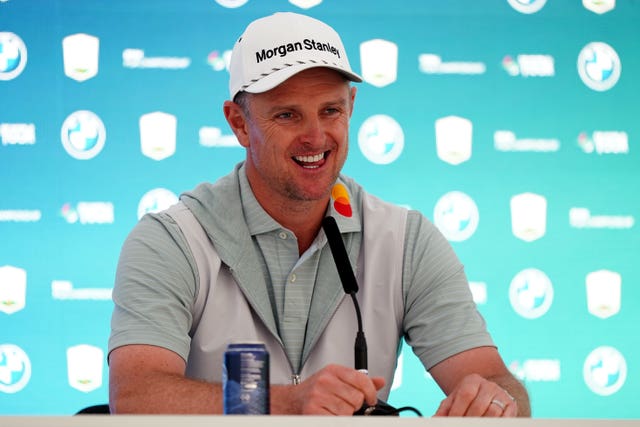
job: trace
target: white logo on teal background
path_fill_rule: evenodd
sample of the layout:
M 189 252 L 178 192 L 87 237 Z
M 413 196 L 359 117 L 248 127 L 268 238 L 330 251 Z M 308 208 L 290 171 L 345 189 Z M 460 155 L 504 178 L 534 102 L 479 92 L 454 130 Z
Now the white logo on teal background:
M 502 61 L 502 67 L 509 75 L 514 77 L 518 76 L 525 77 L 553 77 L 555 74 L 554 56 L 541 54 L 519 54 L 516 56 L 506 55 Z
M 582 132 L 579 134 L 577 139 L 579 147 L 587 154 L 595 153 L 600 154 L 629 154 L 629 138 L 627 132 L 623 131 L 594 131 L 591 136 L 586 132 Z
M 556 359 L 527 359 L 522 362 L 517 360 L 513 361 L 509 364 L 509 369 L 513 375 L 521 381 L 530 382 L 556 382 L 561 380 L 561 367 L 560 360 Z
M 230 60 L 232 51 L 230 50 L 226 50 L 222 53 L 217 50 L 213 50 L 208 54 L 207 58 L 207 62 L 211 67 L 215 71 L 224 71 L 229 69 Z
M 603 14 L 612 10 L 615 8 L 615 0 L 582 0 L 583 5 L 586 9 L 591 11 L 597 14 Z
M 390 41 L 379 39 L 374 39 L 361 43 L 360 50 L 362 77 L 366 82 L 378 87 L 383 87 L 389 85 L 397 80 L 398 51 L 398 46 L 394 43 Z
M 67 361 L 68 381 L 70 386 L 80 391 L 87 393 L 100 388 L 102 384 L 104 353 L 100 348 L 84 344 L 67 348 Z
M 322 3 L 322 0 L 289 0 L 290 3 L 303 9 L 308 9 L 316 6 Z
M 212 126 L 204 126 L 199 129 L 199 144 L 204 147 L 227 147 L 242 148 L 237 138 L 234 134 L 223 134 L 220 128 Z
M 90 111 L 82 110 L 73 113 L 67 117 L 63 123 L 61 130 L 61 138 L 62 144 L 67 153 L 76 159 L 81 160 L 87 160 L 93 158 L 99 154 L 103 148 L 106 140 L 106 130 L 104 124 L 97 115 Z
M 19 347 L 13 344 L 0 344 L 0 392 L 11 394 L 21 391 L 29 382 L 31 375 L 31 363 L 27 354 Z
M 242 6 L 248 2 L 248 0 L 215 0 L 218 4 L 226 8 L 238 8 Z
M 396 160 L 402 152 L 404 147 L 404 133 L 401 126 L 391 117 L 386 115 L 375 115 L 368 118 L 361 126 L 358 133 L 358 141 L 359 147 L 363 155 L 370 161 L 377 164 L 389 164 Z
M 74 284 L 70 281 L 66 280 L 51 280 L 51 295 L 54 300 L 112 300 L 112 288 L 74 288 Z
M 552 284 L 550 279 L 543 271 L 533 268 L 529 268 L 518 272 L 511 282 L 509 290 L 509 298 L 513 309 L 521 316 L 528 319 L 533 319 L 538 318 L 546 314 L 552 304 L 554 293 Z
M 7 265 L 0 267 L 0 311 L 8 314 L 12 314 L 25 308 L 26 302 L 27 270 Z
M 63 48 L 63 53 L 64 71 L 66 76 L 79 82 L 85 81 L 96 76 L 99 68 L 99 39 L 91 35 L 79 33 L 65 37 L 62 42 Z
M 142 115 L 139 120 L 140 140 L 142 154 L 154 160 L 160 161 L 175 154 L 176 148 L 176 142 L 177 120 L 176 116 L 159 111 Z
M 531 14 L 537 12 L 545 6 L 546 0 L 508 0 L 508 3 L 517 11 L 524 14 Z
M 608 396 L 617 392 L 624 385 L 627 374 L 627 366 L 624 356 L 616 349 L 609 346 L 601 346 L 592 351 L 587 357 L 584 363 L 583 370 L 583 374 L 586 385 L 596 394 L 603 396 Z
M 619 80 L 621 73 L 621 61 L 616 51 L 608 44 L 601 42 L 593 42 L 586 45 L 579 53 L 577 64 L 579 76 L 585 85 L 591 89 L 597 91 L 605 91 L 611 89 Z
M 110 202 L 79 202 L 75 207 L 70 203 L 65 203 L 60 210 L 60 214 L 68 224 L 74 224 L 78 222 L 81 224 L 111 224 L 115 222 L 114 205 Z
M 629 229 L 635 226 L 635 217 L 632 215 L 595 215 L 591 213 L 590 209 L 583 207 L 572 207 L 569 211 L 569 222 L 571 227 L 581 229 Z
M 512 197 L 510 203 L 512 230 L 514 236 L 529 243 L 544 236 L 546 232 L 546 223 L 547 201 L 545 197 L 534 193 L 522 193 Z
M 462 241 L 466 240 L 472 236 L 476 230 L 479 222 L 479 212 L 476 204 L 472 198 L 463 192 L 453 191 L 442 196 L 437 202 L 434 208 L 434 223 L 446 238 L 451 241 Z
M 612 316 L 618 313 L 621 307 L 621 294 L 622 278 L 620 274 L 616 272 L 607 270 L 600 270 L 587 274 L 586 279 L 587 304 L 589 313 L 597 317 L 604 319 Z
M 140 200 L 138 205 L 137 216 L 140 220 L 146 213 L 156 213 L 166 209 L 175 204 L 179 201 L 178 196 L 169 190 L 162 188 L 156 188 L 145 193 Z
M 454 116 L 448 116 L 436 120 L 435 125 L 437 156 L 443 161 L 453 165 L 457 165 L 470 159 L 472 152 L 472 132 L 473 126 L 471 121 L 465 118 Z
M 27 51 L 26 46 L 19 36 L 10 32 L 0 32 L 0 80 L 10 80 L 15 78 L 21 74 L 25 67 L 27 62 Z

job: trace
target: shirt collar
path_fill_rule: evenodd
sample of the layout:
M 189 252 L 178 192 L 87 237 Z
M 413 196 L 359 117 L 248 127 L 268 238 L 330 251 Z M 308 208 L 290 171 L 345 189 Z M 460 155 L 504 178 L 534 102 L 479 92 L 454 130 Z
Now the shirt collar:
M 333 216 L 336 220 L 338 227 L 342 233 L 355 232 L 359 232 L 362 228 L 360 220 L 359 204 L 355 202 L 355 199 L 350 191 L 346 181 L 339 177 L 331 192 L 331 198 L 327 212 L 327 216 Z
M 246 173 L 245 165 L 243 164 L 238 171 L 240 187 L 240 192 L 241 202 L 249 232 L 252 236 L 277 230 L 283 227 L 267 214 L 255 197 L 247 178 Z

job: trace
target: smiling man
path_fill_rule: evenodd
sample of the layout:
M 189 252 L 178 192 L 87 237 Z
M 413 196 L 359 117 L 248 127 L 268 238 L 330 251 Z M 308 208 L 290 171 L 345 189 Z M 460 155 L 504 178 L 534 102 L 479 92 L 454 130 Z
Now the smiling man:
M 447 396 L 435 415 L 464 416 L 529 416 L 528 393 L 506 368 L 472 300 L 464 270 L 447 241 L 423 215 L 379 200 L 341 172 L 348 153 L 349 125 L 357 90 L 350 83 L 362 81 L 351 69 L 341 39 L 332 28 L 313 18 L 291 13 L 278 13 L 252 22 L 235 44 L 230 65 L 230 100 L 223 105 L 224 116 L 246 152 L 246 160 L 216 183 L 205 183 L 182 195 L 179 203 L 164 212 L 146 215 L 129 235 L 122 249 L 113 296 L 115 305 L 109 344 L 110 402 L 112 413 L 222 413 L 222 357 L 230 342 L 263 342 L 270 354 L 271 414 L 349 414 L 388 397 L 402 339 L 406 340 Z M 358 295 L 369 346 L 369 376 L 353 368 L 353 340 L 357 326 L 351 302 L 345 295 L 321 223 L 326 216 L 335 217 L 360 286 Z

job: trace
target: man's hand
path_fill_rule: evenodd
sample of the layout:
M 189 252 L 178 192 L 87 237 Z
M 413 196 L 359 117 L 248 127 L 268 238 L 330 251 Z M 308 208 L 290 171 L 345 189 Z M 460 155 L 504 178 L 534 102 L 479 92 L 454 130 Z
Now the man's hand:
M 364 402 L 370 405 L 377 403 L 377 391 L 384 386 L 384 379 L 380 377 L 370 377 L 351 368 L 338 365 L 328 365 L 298 385 L 290 386 L 272 386 L 272 414 L 351 415 L 362 407 Z
M 436 416 L 465 416 L 488 417 L 515 417 L 518 413 L 518 404 L 510 394 L 497 384 L 484 378 L 477 374 L 472 374 L 465 377 L 447 398 L 442 401 L 435 415 Z
M 495 347 L 478 347 L 452 356 L 444 360 L 430 369 L 430 373 L 448 397 L 443 400 L 435 415 L 440 416 L 474 416 L 511 417 L 516 416 L 527 417 L 531 416 L 531 411 L 528 394 L 525 388 L 509 371 L 502 360 Z

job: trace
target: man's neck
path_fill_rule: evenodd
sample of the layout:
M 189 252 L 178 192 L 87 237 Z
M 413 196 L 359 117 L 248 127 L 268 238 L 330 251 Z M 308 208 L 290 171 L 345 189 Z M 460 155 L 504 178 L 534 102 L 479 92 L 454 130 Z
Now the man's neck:
M 310 247 L 321 227 L 321 223 L 326 211 L 329 202 L 328 198 L 326 201 L 319 201 L 297 202 L 295 204 L 291 202 L 278 204 L 261 204 L 267 213 L 276 221 L 284 227 L 290 230 L 295 234 L 298 241 L 299 254 L 303 253 Z
M 331 196 L 328 194 L 320 199 L 310 200 L 304 200 L 294 199 L 281 193 L 267 189 L 256 188 L 252 183 L 249 165 L 245 164 L 245 170 L 247 181 L 252 193 L 256 200 L 265 212 L 279 224 L 294 233 L 298 242 L 299 254 L 304 253 L 312 244 L 321 227 L 321 223 L 330 201 Z M 259 185 L 261 181 L 257 178 L 253 181 Z

